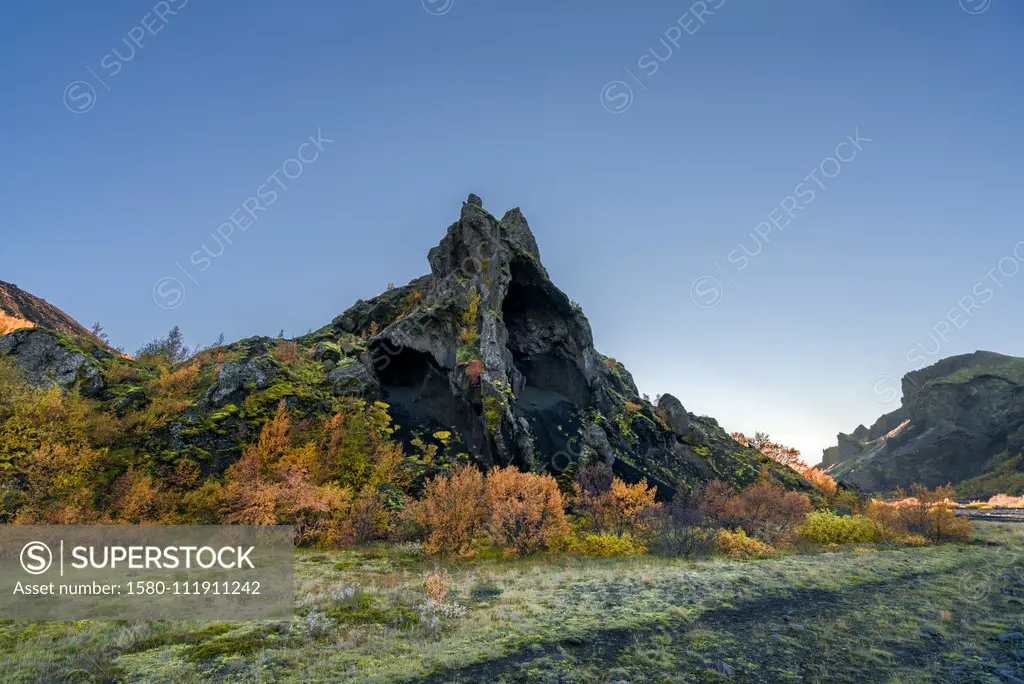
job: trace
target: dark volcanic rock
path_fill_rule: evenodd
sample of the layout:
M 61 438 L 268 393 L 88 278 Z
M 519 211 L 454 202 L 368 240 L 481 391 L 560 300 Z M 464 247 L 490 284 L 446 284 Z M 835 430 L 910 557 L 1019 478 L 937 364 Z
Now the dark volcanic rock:
M 373 400 L 379 396 L 379 385 L 371 370 L 359 362 L 350 361 L 345 364 L 330 371 L 328 375 L 328 380 L 333 386 L 335 393 L 341 395 L 354 395 Z
M 39 387 L 55 384 L 66 390 L 76 385 L 84 396 L 98 396 L 106 386 L 98 362 L 82 350 L 76 349 L 57 334 L 41 328 L 30 328 L 16 331 L 6 336 L 0 336 L 0 356 L 10 355 L 31 385 Z
M 682 404 L 677 398 L 670 394 L 662 394 L 658 400 L 658 409 L 662 414 L 669 426 L 675 434 L 682 436 L 688 433 L 691 425 L 689 416 Z
M 204 397 L 204 401 L 207 405 L 217 407 L 230 403 L 240 403 L 248 391 L 265 389 L 270 386 L 277 371 L 276 365 L 269 358 L 257 356 L 244 361 L 226 362 L 221 365 L 218 380 L 207 391 Z
M 368 352 L 358 358 L 362 366 L 340 366 L 330 372 L 330 383 L 351 382 L 361 387 L 346 387 L 344 392 L 380 392 L 406 440 L 438 430 L 454 430 L 483 466 L 514 465 L 524 469 L 550 467 L 561 473 L 572 462 L 599 460 L 609 464 L 622 478 L 635 481 L 645 477 L 669 497 L 678 485 L 706 480 L 709 473 L 720 472 L 725 480 L 755 479 L 760 469 L 759 455 L 736 444 L 710 419 L 695 423 L 676 398 L 664 396 L 660 413 L 640 397 L 629 371 L 596 352 L 590 325 L 580 309 L 550 280 L 530 227 L 519 209 L 509 210 L 500 221 L 485 210 L 479 197 L 471 195 L 439 244 L 428 252 L 431 273 L 403 287 L 392 288 L 372 300 L 360 301 L 332 322 L 337 333 L 363 335 Z M 778 477 L 800 487 L 803 480 L 780 471 Z M 658 425 L 663 418 L 672 430 Z
M 888 490 L 920 482 L 930 487 L 963 481 L 981 475 L 1004 453 L 1017 454 L 1024 445 L 1024 359 L 980 351 L 974 354 L 951 357 L 925 369 L 908 373 L 903 379 L 904 395 L 901 408 L 880 418 L 868 432 L 866 442 L 845 434 L 839 434 L 838 461 L 829 471 L 840 480 L 870 491 Z

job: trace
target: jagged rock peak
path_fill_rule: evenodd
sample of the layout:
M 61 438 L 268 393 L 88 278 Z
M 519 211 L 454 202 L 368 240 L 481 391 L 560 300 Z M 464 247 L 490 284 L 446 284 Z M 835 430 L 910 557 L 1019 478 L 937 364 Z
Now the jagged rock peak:
M 366 393 L 388 402 L 403 439 L 451 429 L 483 466 L 507 465 L 558 472 L 600 459 L 629 482 L 646 477 L 665 496 L 671 496 L 676 486 L 708 480 L 718 473 L 733 473 L 737 478 L 756 479 L 758 457 L 730 439 L 712 419 L 693 417 L 676 398 L 666 394 L 657 410 L 641 396 L 624 365 L 596 351 L 590 326 L 581 309 L 552 282 L 540 259 L 540 252 L 529 224 L 518 207 L 510 210 L 499 220 L 487 211 L 476 194 L 462 203 L 459 218 L 427 256 L 432 273 L 354 306 L 334 320 L 336 332 L 366 336 L 366 352 L 359 361 L 370 372 L 360 380 Z

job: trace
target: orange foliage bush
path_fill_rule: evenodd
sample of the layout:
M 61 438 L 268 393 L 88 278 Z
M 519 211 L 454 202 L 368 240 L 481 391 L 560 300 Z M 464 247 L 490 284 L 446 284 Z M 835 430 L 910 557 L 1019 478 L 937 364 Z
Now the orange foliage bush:
M 916 483 L 910 487 L 913 497 L 898 489 L 894 500 L 889 502 L 874 500 L 870 501 L 865 510 L 866 515 L 882 525 L 893 540 L 902 540 L 909 536 L 922 536 L 933 541 L 948 539 L 962 539 L 970 536 L 972 527 L 968 518 L 956 516 L 955 505 L 952 500 L 955 493 L 950 486 L 939 486 L 934 491 Z
M 1024 508 L 1024 496 L 1015 497 L 1002 494 L 998 494 L 991 497 L 987 503 L 991 506 L 995 507 L 1014 508 Z
M 837 493 L 838 486 L 835 480 L 821 469 L 814 467 L 807 467 L 802 469 L 801 475 L 812 483 L 821 495 L 827 500 L 832 498 Z
M 618 535 L 629 533 L 634 536 L 645 536 L 653 531 L 661 504 L 655 501 L 656 489 L 648 486 L 646 480 L 630 485 L 613 476 L 606 465 L 599 463 L 587 467 L 579 473 L 574 484 L 573 504 L 583 517 L 585 525 L 598 532 L 611 532 Z
M 473 466 L 467 465 L 455 470 L 450 477 L 438 476 L 426 483 L 422 501 L 412 509 L 417 521 L 425 531 L 426 537 L 423 548 L 429 553 L 451 555 L 465 558 L 474 555 L 473 542 L 482 533 L 485 517 L 485 488 L 482 474 Z
M 423 580 L 423 585 L 424 591 L 429 598 L 437 603 L 444 603 L 449 593 L 451 582 L 451 578 L 447 570 L 443 568 L 436 568 L 432 571 L 425 573 Z
M 163 510 L 166 498 L 161 496 L 161 485 L 154 482 L 151 476 L 136 468 L 129 468 L 112 486 L 113 501 L 110 508 L 120 522 L 135 524 L 159 521 L 165 511 Z
M 295 367 L 298 363 L 299 358 L 298 353 L 298 345 L 296 341 L 280 342 L 274 349 L 273 354 L 278 361 L 289 368 Z
M 786 490 L 774 482 L 765 467 L 757 483 L 737 493 L 731 486 L 716 480 L 709 483 L 705 491 L 702 509 L 708 517 L 725 527 L 742 529 L 749 535 L 757 537 L 772 543 L 790 537 L 798 524 L 804 520 L 812 508 L 809 498 L 804 495 Z
M 742 433 L 734 432 L 730 436 L 741 444 L 757 451 L 780 464 L 799 470 L 808 467 L 800 460 L 800 450 L 772 441 L 768 434 L 760 432 L 755 433 L 754 437 L 749 438 Z
M 227 520 L 232 523 L 255 525 L 293 524 L 298 542 L 324 545 L 352 543 L 353 533 L 345 529 L 351 508 L 351 493 L 331 483 L 317 486 L 308 474 L 308 464 L 315 459 L 315 450 L 311 444 L 296 448 L 292 443 L 293 425 L 282 401 L 274 417 L 265 424 L 258 439 L 226 473 L 223 496 L 227 511 Z
M 549 474 L 540 475 L 521 471 L 514 467 L 494 469 L 488 473 L 485 482 L 485 492 L 488 517 L 486 525 L 491 540 L 508 553 L 519 554 L 531 553 L 551 545 L 554 541 L 568 532 L 568 524 L 565 517 L 564 502 L 556 481 Z

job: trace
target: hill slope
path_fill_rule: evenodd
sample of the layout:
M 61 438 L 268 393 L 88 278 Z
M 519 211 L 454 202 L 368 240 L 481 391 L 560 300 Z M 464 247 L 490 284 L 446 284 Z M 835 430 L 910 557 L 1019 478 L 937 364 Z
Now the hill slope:
M 908 373 L 903 379 L 903 402 L 899 409 L 883 416 L 870 429 L 860 425 L 852 434 L 838 434 L 838 445 L 825 451 L 825 464 L 836 479 L 873 491 L 888 490 L 918 482 L 932 487 L 952 482 L 964 496 L 983 496 L 998 493 L 1015 493 L 1024 487 L 1024 464 L 1020 456 L 1024 443 L 1024 359 L 983 351 L 944 359 L 929 367 Z
M 33 327 L 47 328 L 68 335 L 84 337 L 96 339 L 89 330 L 58 308 L 10 283 L 0 281 L 0 334 L 5 334 L 18 329 Z
M 0 355 L 7 354 L 37 383 L 53 382 L 78 388 L 132 428 L 119 436 L 115 449 L 149 457 L 150 468 L 173 469 L 182 459 L 197 462 L 206 474 L 219 474 L 238 457 L 282 401 L 302 420 L 319 421 L 334 414 L 349 395 L 386 403 L 397 426 L 395 435 L 412 454 L 423 443 L 440 441 L 470 455 L 482 466 L 508 465 L 569 476 L 586 461 L 602 460 L 627 482 L 647 478 L 664 498 L 716 478 L 742 486 L 754 482 L 765 465 L 788 487 L 809 490 L 806 480 L 734 441 L 712 419 L 689 414 L 677 399 L 665 394 L 657 407 L 642 398 L 625 366 L 596 352 L 589 323 L 580 308 L 550 281 L 526 218 L 515 208 L 499 220 L 484 210 L 478 197 L 471 195 L 439 244 L 429 252 L 430 274 L 354 305 L 320 330 L 291 341 L 255 337 L 205 352 L 168 370 L 155 360 L 119 358 L 91 340 L 37 330 L 21 330 L 0 338 Z

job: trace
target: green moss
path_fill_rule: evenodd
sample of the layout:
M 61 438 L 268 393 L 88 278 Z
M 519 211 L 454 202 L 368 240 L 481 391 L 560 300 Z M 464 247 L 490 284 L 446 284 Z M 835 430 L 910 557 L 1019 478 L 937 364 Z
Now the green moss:
M 186 644 L 191 645 L 198 645 L 210 639 L 218 637 L 236 628 L 232 625 L 224 624 L 218 624 L 193 632 L 173 632 L 166 629 L 166 623 L 153 623 L 153 628 L 158 633 L 132 644 L 126 649 L 125 653 L 136 653 L 172 645 Z
M 637 443 L 637 437 L 632 428 L 632 416 L 623 411 L 615 415 L 614 419 L 619 428 L 621 435 L 632 445 Z
M 497 397 L 489 396 L 484 399 L 484 411 L 483 411 L 486 427 L 489 433 L 493 434 L 497 433 L 500 427 L 501 419 L 500 411 L 501 404 Z
M 265 648 L 269 645 L 266 635 L 257 633 L 251 633 L 243 636 L 218 638 L 201 644 L 190 649 L 188 659 L 193 662 L 215 658 L 221 656 L 243 656 L 250 655 Z
M 230 417 L 238 414 L 239 408 L 234 404 L 227 404 L 219 410 L 210 415 L 210 421 L 215 424 L 222 422 Z

